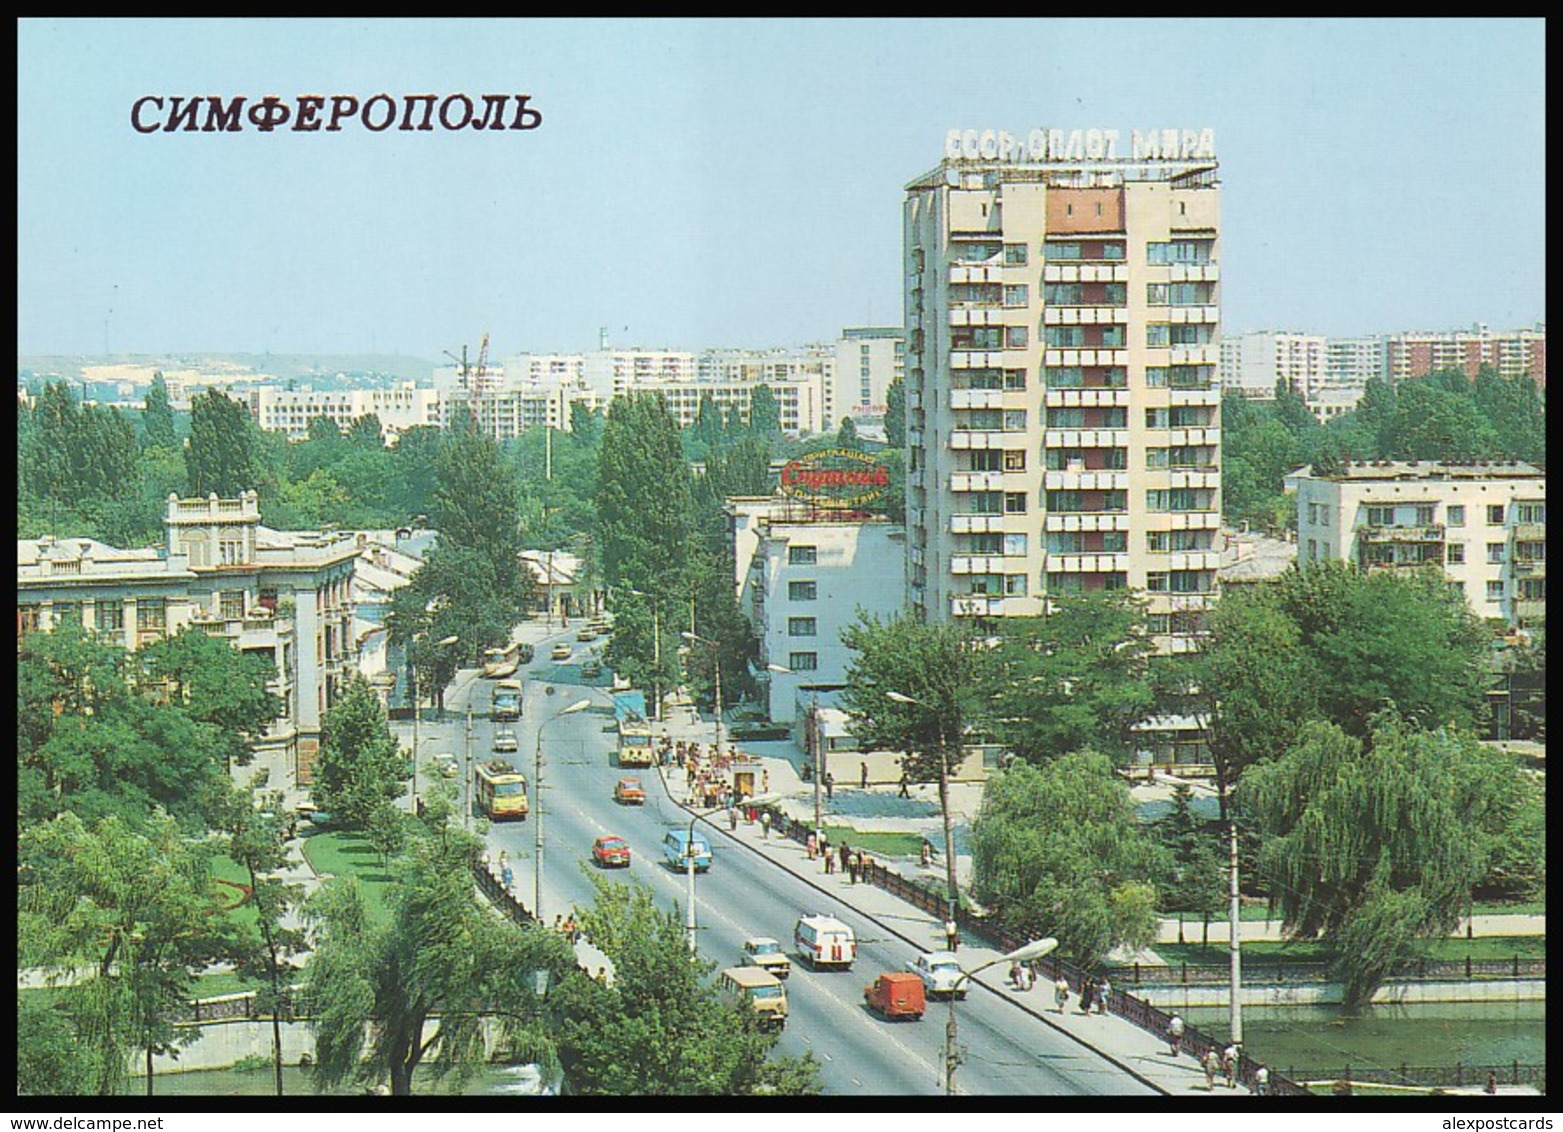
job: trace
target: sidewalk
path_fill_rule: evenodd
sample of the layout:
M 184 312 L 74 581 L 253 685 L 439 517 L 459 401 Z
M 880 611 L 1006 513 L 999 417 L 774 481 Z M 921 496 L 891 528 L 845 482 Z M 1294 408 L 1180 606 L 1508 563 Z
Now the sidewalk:
M 999 964 L 971 978 L 983 990 L 1006 999 L 1164 1094 L 1224 1097 L 1251 1095 L 1244 1086 L 1229 1090 L 1219 1082 L 1213 1093 L 1206 1092 L 1203 1070 L 1187 1052 L 1174 1060 L 1165 1042 L 1116 1015 L 1079 1015 L 1077 995 L 1071 999 L 1069 1012 L 1059 1015 L 1053 1005 L 1050 987 L 1040 984 L 1023 993 L 1008 987 L 1006 970 Z M 945 945 L 940 920 L 878 887 L 864 883 L 854 884 L 846 872 L 825 873 L 822 860 L 808 860 L 804 846 L 778 835 L 766 837 L 761 824 L 740 822 L 734 833 L 720 811 L 707 822 L 717 844 L 722 838 L 759 854 L 823 892 L 843 901 L 884 931 L 922 950 L 943 949 Z M 803 782 L 790 758 L 761 755 L 772 789 L 765 799 L 793 816 L 813 820 L 813 784 Z M 708 743 L 713 733 L 711 722 L 693 722 L 688 708 L 674 708 L 653 730 Z M 661 768 L 662 783 L 672 801 L 691 810 L 685 778 L 676 766 Z M 961 964 L 969 970 L 1000 958 L 1000 952 L 975 942 L 961 942 Z M 875 858 L 908 876 L 920 872 L 915 865 Z M 738 744 L 751 754 L 767 744 Z
M 1546 936 L 1546 915 L 1514 914 L 1478 914 L 1472 918 L 1471 928 L 1473 937 Z M 1240 924 L 1240 942 L 1265 941 L 1280 942 L 1285 940 L 1279 920 L 1245 921 Z M 1204 941 L 1205 926 L 1199 918 L 1190 916 L 1183 919 L 1182 930 L 1184 942 L 1192 944 Z M 1208 937 L 1211 944 L 1226 944 L 1228 940 L 1228 918 L 1224 914 L 1220 918 L 1212 917 L 1208 926 Z M 1179 921 L 1174 918 L 1158 921 L 1157 943 L 1178 943 Z M 1462 917 L 1456 929 L 1450 932 L 1449 938 L 1465 938 L 1467 918 Z

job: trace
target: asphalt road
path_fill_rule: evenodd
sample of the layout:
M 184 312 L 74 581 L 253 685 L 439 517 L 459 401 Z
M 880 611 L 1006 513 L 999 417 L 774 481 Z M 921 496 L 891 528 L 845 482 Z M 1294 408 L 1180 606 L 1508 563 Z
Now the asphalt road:
M 779 1044 L 783 1052 L 799 1055 L 809 1049 L 820 1062 L 827 1095 L 937 1095 L 943 1093 L 948 1006 L 933 1001 L 921 1022 L 887 1022 L 865 1008 L 862 991 L 878 972 L 901 969 L 916 954 L 911 946 L 702 820 L 713 847 L 714 866 L 696 877 L 697 944 L 700 954 L 725 966 L 737 963 L 744 937 L 767 934 L 790 946 L 794 922 L 804 912 L 832 913 L 853 927 L 859 942 L 858 960 L 850 971 L 811 971 L 796 960 L 787 984 L 790 1017 Z M 688 876 L 661 863 L 660 843 L 667 829 L 688 828 L 688 815 L 668 799 L 654 770 L 621 770 L 616 766 L 614 722 L 609 699 L 602 691 L 563 681 L 575 671 L 546 659 L 550 640 L 538 646 L 539 660 L 529 667 L 556 677 L 553 696 L 524 668 L 524 710 L 516 729 L 521 750 L 509 758 L 530 777 L 533 814 L 526 821 L 493 824 L 488 840 L 493 851 L 507 850 L 523 900 L 531 897 L 536 813 L 540 799 L 532 769 L 539 725 L 545 723 L 541 801 L 545 836 L 542 910 L 544 921 L 592 901 L 590 846 L 595 837 L 609 833 L 623 836 L 632 844 L 633 862 L 615 876 L 649 885 L 660 905 L 688 914 Z M 955 1009 L 959 1045 L 966 1055 L 955 1076 L 958 1092 L 975 1095 L 1152 1095 L 1140 1082 L 1005 1001 L 976 987 Z M 447 696 L 447 706 L 461 713 L 469 699 L 473 708 L 472 759 L 489 757 L 494 724 L 487 718 L 489 682 L 464 672 Z M 439 726 L 421 742 L 424 758 L 441 749 L 465 758 L 464 722 Z M 639 776 L 649 797 L 645 806 L 620 806 L 611 799 L 614 782 L 625 775 Z M 592 708 L 560 716 L 559 710 L 588 697 Z

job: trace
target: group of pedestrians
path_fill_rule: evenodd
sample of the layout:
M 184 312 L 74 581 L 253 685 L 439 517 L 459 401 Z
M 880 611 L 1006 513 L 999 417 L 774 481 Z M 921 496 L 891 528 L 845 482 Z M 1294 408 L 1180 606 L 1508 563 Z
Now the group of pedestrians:
M 1111 991 L 1110 981 L 1105 977 L 1088 976 L 1082 981 L 1079 1008 L 1079 1014 L 1088 1015 L 1093 1013 L 1104 1015 L 1108 1013 Z M 1071 988 L 1066 977 L 1060 974 L 1054 984 L 1055 1005 L 1059 1014 L 1065 1014 L 1071 997 Z
M 1207 1091 L 1214 1091 L 1218 1077 L 1224 1078 L 1227 1088 L 1235 1089 L 1242 1056 L 1241 1042 L 1232 1041 L 1219 1052 L 1213 1044 L 1199 1060 L 1205 1078 Z M 1168 1035 L 1171 1056 L 1175 1058 L 1179 1056 L 1186 1031 L 1186 1025 L 1180 1015 L 1174 1013 L 1169 1020 Z M 1255 1095 L 1263 1095 L 1267 1092 L 1269 1073 L 1266 1065 L 1261 1064 L 1254 1068 L 1250 1087 Z

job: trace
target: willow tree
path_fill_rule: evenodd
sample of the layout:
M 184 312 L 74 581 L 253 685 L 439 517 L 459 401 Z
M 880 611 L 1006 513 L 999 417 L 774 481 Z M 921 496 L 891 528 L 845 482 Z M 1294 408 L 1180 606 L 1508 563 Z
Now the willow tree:
M 1375 719 L 1368 739 L 1355 738 L 1333 722 L 1304 723 L 1293 745 L 1277 759 L 1249 767 L 1239 787 L 1238 803 L 1262 834 L 1258 867 L 1291 939 L 1322 939 L 1335 949 L 1333 976 L 1343 983 L 1346 1008 L 1357 1009 L 1412 956 L 1414 940 L 1447 935 L 1457 925 L 1503 826 L 1505 787 L 1517 771 L 1510 757 L 1484 747 L 1472 737 L 1452 730 L 1414 731 L 1398 717 L 1386 712 Z

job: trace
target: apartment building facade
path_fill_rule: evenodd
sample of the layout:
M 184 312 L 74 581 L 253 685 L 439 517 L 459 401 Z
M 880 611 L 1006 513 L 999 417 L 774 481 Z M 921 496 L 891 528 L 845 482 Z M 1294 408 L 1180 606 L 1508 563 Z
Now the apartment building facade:
M 1355 462 L 1328 476 L 1306 468 L 1296 474 L 1298 514 L 1298 563 L 1304 569 L 1312 561 L 1334 558 L 1370 569 L 1407 570 L 1433 563 L 1461 587 L 1474 613 L 1525 628 L 1545 618 L 1545 472 L 1519 461 L 1467 465 L 1385 461 Z
M 906 187 L 905 212 L 908 596 L 926 619 L 1039 615 L 1049 594 L 1127 588 L 1147 594 L 1156 646 L 1165 653 L 1193 649 L 1215 588 L 1221 474 L 1219 358 L 1220 262 L 1219 182 L 1210 134 L 1182 133 L 1182 145 L 1154 145 L 1166 132 L 1134 137 L 1134 157 L 1091 159 L 1092 148 L 1033 146 L 1025 160 L 990 159 L 962 144 L 948 145 L 943 163 Z
M 372 414 L 378 418 L 385 443 L 389 445 L 407 428 L 441 425 L 441 402 L 438 390 L 406 382 L 389 389 L 313 390 L 308 388 L 291 390 L 274 386 L 261 386 L 239 395 L 247 399 L 250 413 L 262 430 L 286 433 L 290 441 L 306 439 L 310 420 L 324 416 L 345 432 L 357 418 Z
M 844 329 L 834 348 L 834 364 L 830 390 L 828 421 L 839 427 L 841 418 L 848 417 L 859 423 L 883 421 L 890 386 L 904 376 L 905 330 L 901 327 L 850 327 Z
M 1385 365 L 1388 376 L 1395 381 L 1418 377 L 1439 369 L 1458 368 L 1474 381 L 1481 366 L 1486 365 L 1507 377 L 1529 374 L 1541 389 L 1546 386 L 1546 335 L 1544 322 L 1532 328 L 1493 332 L 1484 323 L 1477 323 L 1468 331 L 1436 332 L 1403 332 L 1389 336 L 1385 344 Z
M 1223 389 L 1235 390 L 1253 399 L 1272 399 L 1278 382 L 1283 382 L 1288 390 L 1308 398 L 1325 385 L 1327 370 L 1327 339 L 1322 336 L 1292 332 L 1263 330 L 1225 337 L 1220 341 L 1219 379 Z
M 18 541 L 18 633 L 49 632 L 69 620 L 132 652 L 194 625 L 242 650 L 265 656 L 275 674 L 270 688 L 283 699 L 284 712 L 264 741 L 287 750 L 296 759 L 292 768 L 305 779 L 318 749 L 322 716 L 344 690 L 355 660 L 352 581 L 359 548 L 353 536 L 331 532 L 279 532 L 260 526 L 257 493 L 247 492 L 237 499 L 169 499 L 165 525 L 166 548 L 119 549 L 88 539 L 35 539 Z

